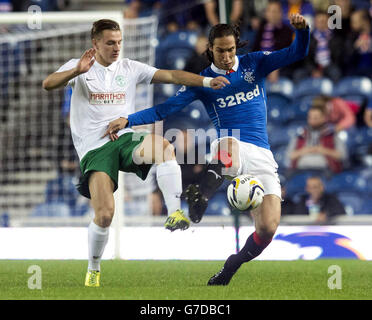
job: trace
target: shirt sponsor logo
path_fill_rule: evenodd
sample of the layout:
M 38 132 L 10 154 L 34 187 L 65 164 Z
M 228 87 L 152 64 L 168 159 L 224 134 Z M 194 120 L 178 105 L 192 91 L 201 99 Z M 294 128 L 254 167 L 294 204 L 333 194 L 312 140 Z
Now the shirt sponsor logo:
M 224 98 L 219 98 L 215 101 L 219 102 L 217 104 L 217 106 L 221 108 L 232 107 L 241 104 L 253 99 L 255 97 L 256 97 L 260 96 L 260 92 L 258 84 L 257 84 L 254 90 L 246 92 L 239 92 L 234 95 L 231 95 Z
M 125 93 L 121 92 L 117 92 L 115 93 L 90 93 L 90 98 L 89 100 L 91 105 L 116 105 L 125 104 Z

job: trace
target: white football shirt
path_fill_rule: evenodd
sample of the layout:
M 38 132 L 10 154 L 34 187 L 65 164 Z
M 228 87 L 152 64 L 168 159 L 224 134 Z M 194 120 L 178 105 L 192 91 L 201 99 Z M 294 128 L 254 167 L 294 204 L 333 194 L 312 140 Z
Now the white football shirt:
M 103 66 L 96 61 L 88 72 L 82 74 L 70 80 L 69 84 L 72 88 L 71 106 L 70 113 L 70 123 L 73 142 L 80 160 L 91 150 L 99 148 L 110 140 L 108 136 L 102 138 L 110 122 L 124 116 L 128 119 L 128 115 L 135 112 L 135 107 L 136 85 L 139 83 L 145 83 L 150 84 L 155 73 L 158 69 L 142 63 L 125 58 L 117 61 L 106 67 Z M 69 70 L 75 67 L 80 59 L 72 59 L 57 70 L 57 72 L 61 72 Z M 118 136 L 134 130 L 128 128 L 118 131 Z

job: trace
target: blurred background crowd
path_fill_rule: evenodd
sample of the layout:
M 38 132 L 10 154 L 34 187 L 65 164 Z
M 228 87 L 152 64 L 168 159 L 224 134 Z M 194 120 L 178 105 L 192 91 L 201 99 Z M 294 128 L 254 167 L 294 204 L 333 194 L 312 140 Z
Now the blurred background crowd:
M 306 17 L 311 28 L 311 35 L 309 55 L 303 60 L 268 75 L 266 87 L 268 99 L 268 124 L 269 140 L 275 158 L 279 165 L 279 172 L 283 188 L 283 215 L 298 214 L 313 215 L 318 222 L 325 222 L 337 215 L 372 214 L 372 22 L 372 0 L 231 0 L 227 9 L 229 23 L 241 23 L 241 40 L 246 40 L 247 44 L 238 54 L 261 50 L 266 51 L 279 50 L 290 45 L 295 34 L 289 23 L 288 14 L 299 13 Z M 121 2 L 124 17 L 130 19 L 157 14 L 159 21 L 155 66 L 159 68 L 178 69 L 198 73 L 210 64 L 204 55 L 207 45 L 207 36 L 211 27 L 220 22 L 218 0 L 127 0 Z M 211 128 L 211 124 L 201 102 L 196 101 L 179 113 L 164 121 L 164 130 L 177 127 L 183 134 L 182 138 L 176 139 L 176 150 L 181 150 L 186 158 L 188 148 L 194 148 L 193 140 L 186 129 Z M 82 1 L 86 7 L 79 7 L 78 2 L 65 0 L 38 1 L 0 0 L 0 12 L 24 11 L 35 3 L 44 11 L 89 9 L 89 3 L 104 5 L 105 1 Z M 203 172 L 203 164 L 182 164 L 184 186 L 197 181 Z M 211 201 L 207 214 L 218 215 L 226 212 L 226 184 Z M 160 84 L 154 87 L 154 104 L 160 103 L 177 92 L 178 86 Z M 160 191 L 155 189 L 152 199 L 153 215 L 166 215 Z M 61 170 L 74 171 L 77 167 L 69 157 L 61 162 Z M 333 19 L 335 11 L 327 12 L 330 5 L 337 5 L 341 15 L 337 25 Z M 202 146 L 196 145 L 197 149 L 203 147 L 208 151 L 209 143 Z M 61 139 L 69 139 L 68 133 Z

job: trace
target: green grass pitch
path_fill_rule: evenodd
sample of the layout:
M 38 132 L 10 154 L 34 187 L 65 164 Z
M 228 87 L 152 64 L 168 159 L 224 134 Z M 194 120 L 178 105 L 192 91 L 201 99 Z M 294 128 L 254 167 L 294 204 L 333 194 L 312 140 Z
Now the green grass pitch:
M 355 260 L 273 261 L 252 261 L 242 266 L 229 285 L 224 287 L 206 287 L 207 280 L 223 266 L 223 261 L 181 261 L 177 260 L 163 261 L 128 261 L 108 260 L 102 261 L 101 288 L 85 288 L 84 283 L 87 261 L 65 260 L 59 261 L 53 260 L 0 260 L 0 300 L 15 299 L 74 299 L 82 300 L 86 299 L 161 300 L 233 300 L 272 299 L 317 299 L 372 299 L 372 262 Z M 334 273 L 328 273 L 328 269 L 332 264 L 341 267 L 341 289 L 329 289 L 328 280 Z M 33 273 L 28 273 L 28 268 L 33 265 L 41 267 L 41 289 L 28 289 L 28 282 Z

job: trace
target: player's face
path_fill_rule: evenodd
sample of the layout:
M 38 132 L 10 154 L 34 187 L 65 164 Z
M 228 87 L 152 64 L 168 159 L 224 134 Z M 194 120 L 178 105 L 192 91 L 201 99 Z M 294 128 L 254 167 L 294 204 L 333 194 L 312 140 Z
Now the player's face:
M 104 30 L 101 35 L 101 37 L 97 39 L 93 39 L 93 46 L 96 50 L 96 59 L 101 65 L 107 66 L 111 64 L 116 61 L 119 57 L 119 55 L 121 48 L 122 36 L 121 31 L 115 30 L 117 31 L 109 30 Z
M 235 63 L 236 47 L 236 43 L 235 38 L 232 34 L 231 36 L 227 36 L 214 39 L 213 47 L 210 48 L 213 54 L 213 61 L 217 68 L 224 70 L 231 70 Z

